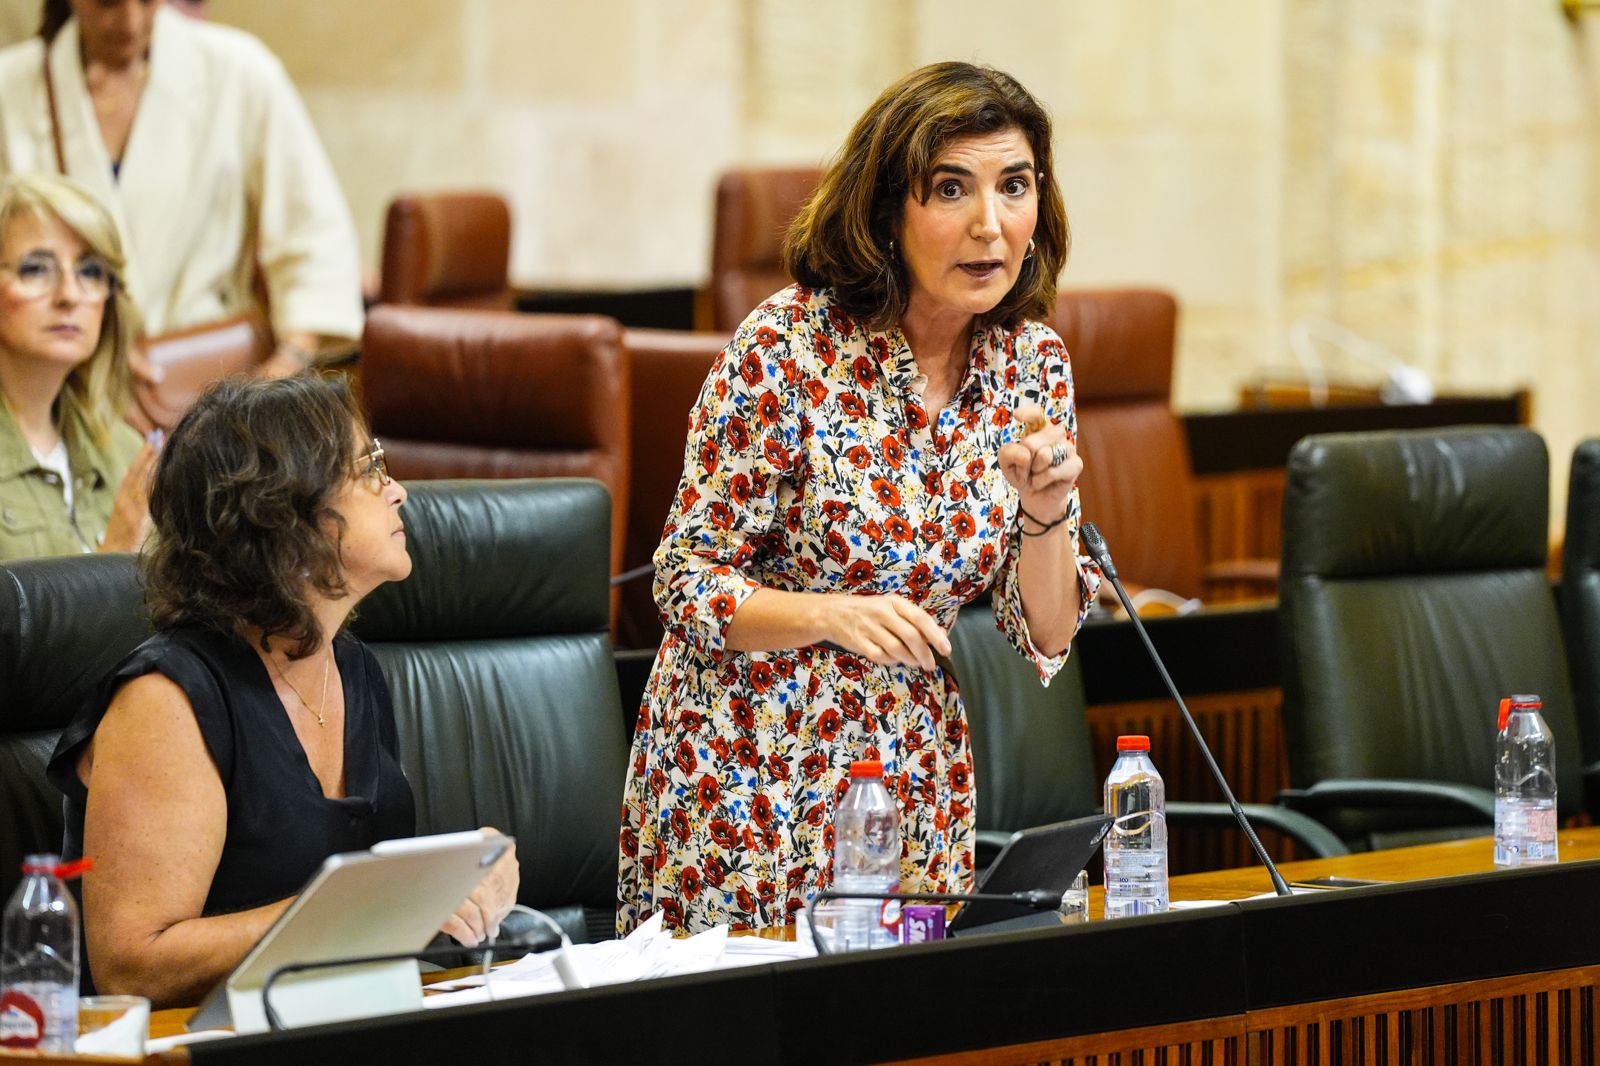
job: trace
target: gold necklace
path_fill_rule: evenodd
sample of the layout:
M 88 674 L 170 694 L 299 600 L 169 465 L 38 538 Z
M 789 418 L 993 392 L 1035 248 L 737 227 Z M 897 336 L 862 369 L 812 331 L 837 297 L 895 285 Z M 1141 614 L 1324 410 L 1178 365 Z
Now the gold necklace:
M 268 661 L 277 675 L 291 690 L 306 710 L 315 714 L 320 728 L 326 728 L 325 710 L 330 671 L 333 654 L 330 646 L 327 654 L 322 682 L 321 698 L 317 707 L 314 711 L 304 696 L 277 665 L 275 660 L 269 654 Z

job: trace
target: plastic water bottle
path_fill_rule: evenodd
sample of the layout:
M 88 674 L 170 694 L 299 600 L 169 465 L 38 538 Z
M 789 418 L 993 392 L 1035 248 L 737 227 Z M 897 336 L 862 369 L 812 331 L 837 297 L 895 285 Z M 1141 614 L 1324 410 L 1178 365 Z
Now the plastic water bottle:
M 1168 910 L 1168 876 L 1167 831 L 1164 810 L 1164 783 L 1149 757 L 1149 737 L 1130 735 L 1118 737 L 1118 757 L 1104 785 L 1104 807 L 1114 820 L 1104 843 L 1105 877 L 1105 914 L 1108 919 Z
M 864 760 L 852 762 L 849 788 L 835 810 L 834 890 L 891 894 L 899 890 L 901 848 L 898 804 L 883 785 L 881 762 Z M 892 902 L 865 899 L 839 901 L 835 926 L 835 950 L 856 950 L 890 945 L 897 940 L 892 922 L 885 923 L 885 916 L 896 910 Z
M 60 878 L 77 873 L 79 864 L 63 865 L 56 854 L 27 855 L 22 867 L 24 878 L 7 903 L 3 918 L 3 945 L 0 949 L 0 1047 L 29 1048 L 58 1053 L 72 1053 L 76 1037 L 79 969 L 77 905 Z
M 1558 859 L 1557 828 L 1557 790 L 1553 737 L 1540 712 L 1543 703 L 1538 695 L 1517 695 L 1502 701 L 1499 730 L 1496 738 L 1494 864 L 1507 867 L 1553 863 Z

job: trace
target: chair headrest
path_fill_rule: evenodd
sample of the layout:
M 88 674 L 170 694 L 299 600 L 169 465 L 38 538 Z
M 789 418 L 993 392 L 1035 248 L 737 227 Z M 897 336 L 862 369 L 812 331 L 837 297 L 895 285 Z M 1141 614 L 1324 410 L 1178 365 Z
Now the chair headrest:
M 1145 400 L 1167 405 L 1171 394 L 1177 310 L 1176 299 L 1169 293 L 1160 290 L 1126 289 L 1118 290 L 1061 290 L 1049 325 L 1061 336 L 1070 357 L 1076 402 L 1089 404 Z
M 764 168 L 735 170 L 722 175 L 717 188 L 714 221 L 712 272 L 714 276 L 723 271 L 778 266 L 783 238 L 791 221 L 821 180 L 821 169 L 814 167 Z
M 107 673 L 149 634 L 135 556 L 120 554 L 91 554 L 0 563 L 0 728 L 7 732 L 62 728 Z
M 414 570 L 405 581 L 383 585 L 362 602 L 352 629 L 366 641 L 429 641 L 605 631 L 609 623 L 610 496 L 602 484 L 587 479 L 555 479 L 413 482 L 401 511 Z
M 375 307 L 367 316 L 363 342 L 363 400 L 375 434 L 413 440 L 444 440 L 467 445 L 548 450 L 609 447 L 619 438 L 626 418 L 627 367 L 620 324 L 600 315 L 537 315 L 512 312 L 393 306 Z
M 1456 429 L 1315 435 L 1296 443 L 1289 457 L 1284 521 L 1282 571 L 1285 576 L 1353 577 L 1490 569 L 1544 568 L 1548 547 L 1548 455 L 1543 440 L 1534 431 L 1517 427 L 1465 427 Z
M 416 303 L 462 295 L 503 292 L 507 288 L 511 231 L 510 208 L 502 195 L 486 192 L 462 192 L 397 197 L 388 205 L 383 246 L 382 299 L 386 302 Z

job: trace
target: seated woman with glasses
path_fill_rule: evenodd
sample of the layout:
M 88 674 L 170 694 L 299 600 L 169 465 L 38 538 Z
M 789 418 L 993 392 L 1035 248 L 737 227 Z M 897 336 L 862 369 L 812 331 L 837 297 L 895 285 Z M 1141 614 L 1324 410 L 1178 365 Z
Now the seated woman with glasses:
M 105 551 L 130 551 L 138 547 L 148 527 L 145 498 L 154 452 L 122 418 L 129 396 L 128 356 L 139 327 L 138 311 L 116 280 L 124 265 L 120 239 L 111 217 L 80 187 L 64 178 L 39 175 L 0 181 L 0 441 L 0 559 Z
M 106 992 L 142 994 L 160 1006 L 194 1003 L 237 964 L 327 856 L 414 834 L 414 800 L 397 758 L 397 737 L 388 690 L 374 658 L 343 626 L 361 599 L 384 582 L 403 580 L 412 570 L 400 512 L 407 490 L 388 475 L 381 448 L 369 438 L 342 385 L 305 375 L 280 380 L 227 381 L 208 392 L 175 428 L 158 461 L 150 501 L 155 534 L 142 562 L 155 634 L 125 659 L 62 734 L 49 773 L 67 797 L 66 856 L 95 859 L 82 881 L 87 985 Z M 494 932 L 515 901 L 519 868 L 510 849 L 442 930 L 470 947 Z

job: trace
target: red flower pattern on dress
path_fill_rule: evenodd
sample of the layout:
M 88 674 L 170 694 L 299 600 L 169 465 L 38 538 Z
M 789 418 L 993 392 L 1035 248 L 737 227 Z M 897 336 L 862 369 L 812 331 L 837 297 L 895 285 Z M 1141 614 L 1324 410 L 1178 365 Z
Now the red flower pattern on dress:
M 776 295 L 753 313 L 715 364 L 690 419 L 683 477 L 656 556 L 656 597 L 668 627 L 635 732 L 619 835 L 619 933 L 659 910 L 669 925 L 697 931 L 725 922 L 736 928 L 784 924 L 831 876 L 834 810 L 854 759 L 879 758 L 902 805 L 902 879 L 910 889 L 959 890 L 972 886 L 973 811 L 982 783 L 972 779 L 970 741 L 959 696 L 941 672 L 875 666 L 857 654 L 818 648 L 756 653 L 730 652 L 722 638 L 739 605 L 760 586 L 806 592 L 906 595 L 948 626 L 962 604 L 991 587 L 997 625 L 1047 679 L 1063 661 L 1041 657 L 1028 639 L 1016 578 L 1019 550 L 1016 498 L 994 461 L 1000 445 L 1019 434 L 1009 411 L 1025 399 L 1039 402 L 1073 435 L 1070 376 L 1060 339 L 1037 323 L 975 334 L 967 376 L 943 411 L 927 412 L 913 386 L 916 365 L 899 331 L 870 332 L 832 304 L 827 291 L 795 286 Z M 1092 598 L 1099 575 L 1081 558 L 1084 590 Z M 1076 537 L 1076 495 L 1067 522 Z

